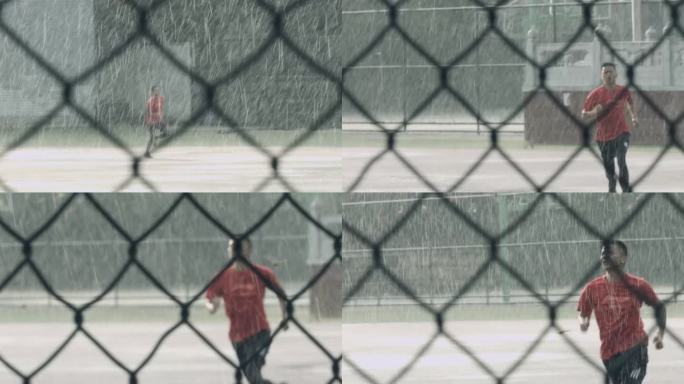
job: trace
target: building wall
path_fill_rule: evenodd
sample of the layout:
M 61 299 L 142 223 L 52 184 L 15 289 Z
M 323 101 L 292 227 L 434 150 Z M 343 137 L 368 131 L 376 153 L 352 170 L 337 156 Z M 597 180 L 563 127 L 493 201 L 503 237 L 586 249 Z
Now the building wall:
M 206 105 L 203 89 L 186 74 L 165 58 L 138 29 L 138 15 L 129 5 L 118 0 L 29 0 L 12 2 L 5 6 L 5 20 L 33 49 L 68 79 L 76 77 L 100 61 L 114 56 L 74 88 L 74 101 L 109 128 L 121 123 L 140 124 L 151 85 L 159 84 L 167 100 L 167 116 L 173 119 L 184 120 L 194 111 Z M 149 16 L 148 27 L 154 36 L 186 66 L 211 83 L 240 67 L 248 55 L 257 51 L 272 31 L 272 15 L 249 0 L 200 0 L 186 1 L 170 0 Z M 288 129 L 309 127 L 327 110 L 336 106 L 339 90 L 336 84 L 317 73 L 278 39 L 245 71 L 216 90 L 218 105 L 241 125 L 249 128 Z M 0 79 L 0 119 L 26 125 L 35 122 L 64 100 L 60 82 L 55 81 L 7 37 L 0 34 L 0 62 L 7 75 Z M 339 73 L 336 44 L 341 28 L 338 18 L 339 0 L 307 4 L 286 17 L 285 28 L 290 39 L 327 70 Z M 72 116 L 71 120 L 57 119 L 57 125 L 86 124 L 76 122 L 72 111 L 61 116 Z M 333 118 L 323 126 L 333 128 L 337 119 Z M 118 50 L 126 42 L 130 43 L 122 53 Z
M 179 58 L 199 76 L 211 84 L 238 69 L 250 55 L 255 54 L 267 40 L 272 30 L 272 16 L 255 2 L 244 0 L 170 0 L 156 10 L 149 18 L 149 29 L 164 45 L 179 53 Z M 216 102 L 222 110 L 241 125 L 251 129 L 288 129 L 309 127 L 322 114 L 337 103 L 338 86 L 318 74 L 281 42 L 277 40 L 266 48 L 263 54 L 236 77 L 216 88 Z M 139 118 L 143 92 L 139 88 L 147 89 L 155 82 L 167 83 L 166 90 L 170 109 L 180 105 L 172 114 L 183 115 L 190 110 L 198 110 L 206 105 L 204 89 L 160 58 L 148 42 L 140 41 L 125 55 L 117 59 L 100 77 L 100 86 L 103 90 L 103 106 L 100 113 L 104 118 L 127 116 L 128 120 Z M 339 61 L 336 56 L 336 39 L 341 29 L 338 17 L 340 1 L 336 0 L 309 2 L 285 18 L 285 29 L 289 37 L 312 58 L 330 71 L 339 73 Z M 121 2 L 110 0 L 96 0 L 97 47 L 98 57 L 106 57 L 136 31 L 137 14 Z M 334 118 L 324 126 L 334 126 Z M 187 85 L 189 80 L 191 90 L 188 97 Z M 190 96 L 190 108 L 186 105 Z
M 75 0 L 27 0 L 12 2 L 4 7 L 3 19 L 8 25 L 37 55 L 48 63 L 62 76 L 67 79 L 72 79 L 92 65 L 95 58 L 95 45 L 93 7 L 93 1 Z M 3 75 L 0 79 L 0 118 L 9 124 L 26 123 L 36 120 L 62 101 L 62 85 L 4 33 L 0 39 L 0 65 L 3 69 Z M 74 97 L 78 104 L 90 109 L 94 102 L 94 88 L 92 84 L 81 84 L 74 91 Z

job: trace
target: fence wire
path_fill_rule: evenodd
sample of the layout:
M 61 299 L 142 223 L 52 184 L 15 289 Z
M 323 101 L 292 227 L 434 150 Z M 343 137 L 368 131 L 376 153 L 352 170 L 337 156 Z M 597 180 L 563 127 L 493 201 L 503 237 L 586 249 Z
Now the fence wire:
M 596 364 L 566 333 L 556 322 L 559 308 L 578 295 L 585 284 L 592 280 L 601 267 L 601 261 L 597 259 L 572 289 L 555 297 L 549 297 L 538 291 L 516 268 L 515 264 L 501 256 L 501 252 L 506 246 L 504 240 L 518 228 L 529 223 L 525 223 L 545 199 L 550 199 L 593 237 L 597 244 L 609 245 L 614 240 L 619 240 L 619 234 L 638 217 L 647 204 L 660 194 L 645 194 L 620 223 L 608 231 L 603 231 L 587 221 L 577 209 L 572 207 L 564 196 L 550 193 L 534 195 L 534 200 L 508 226 L 497 231 L 482 225 L 469 213 L 452 202 L 446 194 L 425 193 L 420 195 L 386 231 L 378 236 L 370 236 L 350 223 L 347 219 L 343 220 L 344 236 L 350 236 L 370 251 L 370 264 L 345 290 L 344 304 L 350 302 L 376 275 L 380 275 L 410 301 L 434 319 L 435 331 L 413 356 L 408 363 L 389 379 L 387 383 L 400 382 L 429 350 L 439 338 L 444 338 L 471 360 L 495 383 L 504 384 L 534 352 L 548 334 L 556 331 L 567 345 L 593 370 L 603 375 L 605 384 L 609 384 L 609 377 L 604 367 Z M 431 303 L 428 298 L 422 297 L 387 264 L 384 251 L 388 242 L 399 233 L 414 216 L 418 215 L 425 200 L 439 200 L 454 219 L 462 222 L 482 238 L 489 250 L 486 260 L 469 277 L 453 295 L 441 303 Z M 548 315 L 548 324 L 518 358 L 501 375 L 484 360 L 477 355 L 477 350 L 470 348 L 444 327 L 446 313 L 463 299 L 485 275 L 487 271 L 497 264 L 506 274 L 514 279 L 535 302 L 544 306 Z M 678 335 L 666 327 L 664 314 L 668 305 L 676 301 L 678 296 L 684 293 L 684 286 L 674 290 L 658 304 L 653 303 L 634 287 L 627 285 L 628 290 L 652 308 L 656 325 L 647 332 L 650 336 L 657 326 L 665 327 L 665 332 L 680 348 L 684 349 L 684 337 Z M 347 355 L 343 353 L 343 362 L 368 383 L 381 382 Z M 684 217 L 684 205 L 672 195 L 661 195 L 679 216 Z
M 64 112 L 73 112 L 87 123 L 89 128 L 130 158 L 130 176 L 117 185 L 114 191 L 121 191 L 137 180 L 153 192 L 158 188 L 142 171 L 143 165 L 149 159 L 137 154 L 102 121 L 77 101 L 76 88 L 94 78 L 106 66 L 124 55 L 134 44 L 143 43 L 153 47 L 178 71 L 189 77 L 195 87 L 201 88 L 203 104 L 192 111 L 190 117 L 178 123 L 178 127 L 168 138 L 155 144 L 152 153 L 169 146 L 185 135 L 202 119 L 211 116 L 227 126 L 251 147 L 267 158 L 265 166 L 269 168 L 271 174 L 255 186 L 254 191 L 260 191 L 273 182 L 279 183 L 288 191 L 295 191 L 296 186 L 291 184 L 281 172 L 284 158 L 303 144 L 317 132 L 327 127 L 329 121 L 339 112 L 341 104 L 340 76 L 315 57 L 312 50 L 302 46 L 288 34 L 286 26 L 289 16 L 296 20 L 295 12 L 308 5 L 315 4 L 314 0 L 297 0 L 286 2 L 281 6 L 269 0 L 250 0 L 260 9 L 268 14 L 271 27 L 267 37 L 240 62 L 214 80 L 210 80 L 184 62 L 166 45 L 163 36 L 152 27 L 157 12 L 173 0 L 109 0 L 116 6 L 125 7 L 134 12 L 135 30 L 91 66 L 74 76 L 68 76 L 46 57 L 30 46 L 29 42 L 8 23 L 7 16 L 9 6 L 24 0 L 2 0 L 0 4 L 0 33 L 8 38 L 28 57 L 30 64 L 34 64 L 61 87 L 61 101 L 4 148 L 0 153 L 0 160 L 38 135 L 40 130 Z M 262 62 L 267 51 L 279 43 L 308 67 L 309 75 L 317 76 L 334 84 L 335 103 L 324 108 L 302 132 L 280 149 L 273 150 L 260 143 L 251 131 L 223 109 L 219 103 L 218 88 L 234 82 L 248 70 Z M 219 54 L 217 66 L 222 69 L 228 66 L 229 57 Z M 8 192 L 12 189 L 0 176 L 0 186 Z M 330 1 L 331 9 L 336 8 L 335 1 Z M 270 87 L 276 89 L 275 81 Z M 280 116 L 284 122 L 285 116 Z
M 159 350 L 166 339 L 181 327 L 186 326 L 223 360 L 235 370 L 235 383 L 245 383 L 241 369 L 261 352 L 256 350 L 243 364 L 234 361 L 224 353 L 189 320 L 191 306 L 202 297 L 213 280 L 237 261 L 247 265 L 274 294 L 286 302 L 287 316 L 271 334 L 269 344 L 273 343 L 285 325 L 295 325 L 317 349 L 329 359 L 331 364 L 330 379 L 327 383 L 342 383 L 340 372 L 341 356 L 336 356 L 317 339 L 296 316 L 295 303 L 317 283 L 333 264 L 341 262 L 341 234 L 335 233 L 314 218 L 310 213 L 288 194 L 283 194 L 272 207 L 243 233 L 239 234 L 228 229 L 190 194 L 179 195 L 159 218 L 139 236 L 131 235 L 93 195 L 84 195 L 87 202 L 128 244 L 128 259 L 105 289 L 92 299 L 81 305 L 73 304 L 55 289 L 33 258 L 33 246 L 52 225 L 62 218 L 63 214 L 79 195 L 74 193 L 64 200 L 53 214 L 34 232 L 27 235 L 22 234 L 0 217 L 0 227 L 21 245 L 23 258 L 0 282 L 0 293 L 25 268 L 32 272 L 49 295 L 73 312 L 74 329 L 68 336 L 40 365 L 30 372 L 23 372 L 0 353 L 0 362 L 17 376 L 23 383 L 28 384 L 57 358 L 79 333 L 85 337 L 113 363 L 126 373 L 131 384 L 139 383 L 138 376 Z M 188 202 L 219 231 L 236 242 L 236 254 L 240 256 L 241 241 L 258 231 L 278 209 L 288 204 L 334 243 L 329 251 L 331 255 L 317 273 L 295 294 L 288 294 L 273 286 L 270 282 L 249 260 L 239 256 L 231 257 L 212 281 L 208 281 L 186 301 L 181 300 L 169 290 L 155 274 L 138 258 L 138 249 L 171 215 L 184 200 Z M 179 320 L 163 333 L 139 365 L 134 367 L 128 366 L 112 352 L 93 334 L 85 328 L 87 312 L 113 290 L 132 267 L 137 268 L 151 284 L 177 305 L 179 312 Z
M 418 41 L 399 20 L 404 12 L 414 10 L 409 4 L 412 0 L 376 0 L 371 14 L 387 14 L 387 23 L 356 55 L 345 61 L 342 71 L 343 82 L 364 60 L 369 59 L 388 36 L 393 32 L 426 63 L 424 67 L 432 68 L 437 72 L 436 85 L 425 99 L 417 103 L 415 109 L 405 112 L 402 121 L 397 124 L 383 121 L 356 96 L 352 87 L 348 83 L 342 90 L 345 98 L 362 117 L 385 135 L 386 146 L 368 161 L 346 188 L 348 192 L 356 190 L 376 164 L 387 156 L 393 156 L 431 192 L 455 192 L 480 168 L 487 158 L 497 153 L 519 174 L 534 191 L 544 192 L 582 152 L 586 151 L 601 164 L 601 156 L 593 146 L 592 131 L 595 123 L 583 121 L 578 117 L 576 111 L 570 110 L 548 84 L 548 70 L 561 62 L 568 51 L 586 32 L 594 33 L 599 42 L 614 57 L 618 65 L 626 66 L 627 89 L 633 89 L 666 125 L 668 142 L 661 148 L 653 161 L 637 179 L 630 181 L 631 190 L 641 184 L 651 173 L 665 155 L 672 151 L 684 152 L 678 126 L 684 119 L 684 111 L 679 111 L 675 118 L 670 118 L 664 109 L 636 80 L 636 74 L 640 66 L 656 52 L 669 37 L 684 35 L 679 16 L 681 1 L 662 1 L 662 5 L 669 11 L 669 23 L 659 38 L 644 52 L 631 60 L 622 56 L 610 41 L 604 27 L 592 19 L 597 5 L 602 5 L 601 1 L 574 1 L 576 6 L 581 8 L 582 22 L 570 37 L 556 53 L 540 61 L 526 53 L 498 24 L 498 15 L 508 5 L 514 6 L 510 0 L 493 1 L 471 0 L 472 5 L 453 7 L 446 3 L 439 3 L 446 9 L 478 9 L 487 15 L 487 26 L 454 57 L 446 62 L 429 52 L 427 46 Z M 478 126 L 484 126 L 490 137 L 488 147 L 463 174 L 459 179 L 445 189 L 438 188 L 396 145 L 397 136 L 402 132 L 435 102 L 437 98 L 445 94 L 462 105 L 468 115 L 474 118 Z M 478 49 L 490 35 L 498 37 L 515 58 L 534 69 L 536 81 L 536 92 L 532 92 L 500 121 L 492 122 L 467 95 L 449 82 L 450 73 L 460 65 L 465 65 L 470 56 L 477 55 Z M 547 179 L 539 183 L 502 147 L 499 141 L 502 129 L 519 115 L 541 91 L 577 129 L 579 142 L 574 150 Z M 437 4 L 420 3 L 418 10 L 428 11 Z M 610 104 L 604 113 L 610 112 L 614 105 Z M 362 13 L 365 11 L 350 11 L 350 13 Z M 527 6 L 544 6 L 540 4 Z

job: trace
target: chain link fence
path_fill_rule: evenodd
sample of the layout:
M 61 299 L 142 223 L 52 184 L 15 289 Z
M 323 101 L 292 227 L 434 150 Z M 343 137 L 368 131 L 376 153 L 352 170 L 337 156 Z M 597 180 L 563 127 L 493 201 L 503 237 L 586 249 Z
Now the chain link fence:
M 0 158 L 9 162 L 14 152 L 31 146 L 109 148 L 112 156 L 129 157 L 128 177 L 117 182 L 112 190 L 120 191 L 135 183 L 141 183 L 150 190 L 158 190 L 150 161 L 138 149 L 148 141 L 148 129 L 143 123 L 145 104 L 152 86 L 159 86 L 166 99 L 164 118 L 170 137 L 154 140 L 152 155 L 162 149 L 178 146 L 229 146 L 236 143 L 253 149 L 268 170 L 266 179 L 255 182 L 254 190 L 261 191 L 272 182 L 292 192 L 296 188 L 285 175 L 288 155 L 307 145 L 331 146 L 337 142 L 341 94 L 336 44 L 341 27 L 339 20 L 339 2 L 244 0 L 237 1 L 191 0 L 71 0 L 63 1 L 8 0 L 0 2 L 0 49 L 4 50 L 0 62 L 5 70 L 0 86 L 0 116 L 3 146 Z M 3 182 L 6 191 L 12 190 L 11 183 Z M 46 157 L 51 152 L 43 149 L 41 153 Z
M 623 239 L 630 250 L 626 271 L 646 278 L 656 289 L 662 304 L 651 303 L 634 287 L 627 288 L 648 305 L 656 324 L 665 326 L 664 308 L 673 308 L 684 292 L 681 276 L 684 271 L 681 249 L 684 243 L 680 229 L 684 212 L 681 195 L 639 194 L 620 195 L 578 194 L 373 194 L 347 194 L 344 203 L 344 321 L 362 323 L 371 333 L 375 323 L 429 321 L 434 323 L 424 341 L 409 333 L 377 337 L 401 350 L 411 343 L 411 352 L 393 352 L 397 362 L 395 370 L 351 357 L 355 353 L 366 356 L 358 350 L 345 349 L 345 378 L 351 382 L 409 382 L 426 380 L 421 375 L 432 375 L 430 380 L 450 382 L 478 380 L 502 383 L 519 380 L 532 380 L 531 376 L 516 377 L 523 365 L 534 365 L 529 358 L 540 351 L 540 345 L 555 333 L 581 359 L 581 363 L 608 383 L 607 372 L 578 343 L 561 323 L 574 312 L 580 290 L 601 271 L 599 249 L 614 239 Z M 484 320 L 514 320 L 516 309 L 531 303 L 537 308 L 530 319 L 548 320 L 537 335 L 500 370 L 495 368 L 507 352 L 492 353 L 491 338 L 496 332 L 488 324 L 485 338 L 473 345 L 471 324 L 457 322 L 473 307 L 486 310 Z M 460 356 L 441 357 L 449 367 L 428 365 L 430 370 L 410 376 L 420 363 L 435 350 L 439 339 Z M 684 348 L 682 336 L 666 327 L 670 348 Z M 486 318 L 489 306 L 505 306 L 498 317 Z M 497 346 L 519 343 L 506 334 Z M 667 373 L 667 367 L 649 369 L 650 376 Z M 461 355 L 474 364 L 466 369 Z M 351 346 L 354 336 L 345 334 Z
M 545 191 L 584 153 L 601 164 L 601 156 L 593 145 L 594 123 L 581 120 L 582 98 L 600 83 L 600 63 L 608 61 L 615 62 L 626 86 L 636 95 L 635 104 L 640 120 L 639 129 L 632 129 L 633 142 L 658 146 L 638 177 L 631 181 L 632 187 L 639 187 L 666 155 L 680 156 L 682 152 L 682 108 L 671 102 L 682 90 L 680 45 L 683 33 L 680 21 L 680 2 L 639 1 L 637 10 L 627 1 L 580 2 L 500 1 L 355 1 L 346 2 L 343 12 L 345 27 L 343 45 L 346 53 L 343 70 L 344 91 L 343 120 L 346 130 L 365 129 L 380 133 L 378 140 L 382 149 L 369 155 L 348 180 L 346 191 L 358 190 L 371 171 L 390 158 L 419 181 L 417 186 L 434 192 L 455 191 L 482 168 L 483 162 L 498 155 L 534 191 Z M 449 177 L 421 168 L 419 160 L 408 155 L 406 131 L 465 131 L 488 135 L 484 149 L 458 177 L 444 186 L 437 180 Z M 573 145 L 541 180 L 506 148 L 504 137 L 512 133 L 524 133 L 528 144 L 546 143 Z
M 229 195 L 206 196 L 185 194 L 176 196 L 148 195 L 73 195 L 64 196 L 11 195 L 6 200 L 16 202 L 11 209 L 4 203 L 1 222 L 4 253 L 0 286 L 0 297 L 7 298 L 10 288 L 24 305 L 33 304 L 27 291 L 44 290 L 52 300 L 67 309 L 73 320 L 73 330 L 36 368 L 25 372 L 12 362 L 12 350 L 0 350 L 0 362 L 23 383 L 32 383 L 59 357 L 78 335 L 84 336 L 113 364 L 124 372 L 130 383 L 146 382 L 139 377 L 171 336 L 185 326 L 202 341 L 227 365 L 235 370 L 235 383 L 245 382 L 240 369 L 258 353 L 241 363 L 234 361 L 191 320 L 192 307 L 203 299 L 204 293 L 213 280 L 239 259 L 255 272 L 273 294 L 287 303 L 287 315 L 273 331 L 269 343 L 277 343 L 284 325 L 296 328 L 330 364 L 325 383 L 342 383 L 339 369 L 341 357 L 334 352 L 334 346 L 326 346 L 302 320 L 301 301 L 315 301 L 309 292 L 334 283 L 336 271 L 341 263 L 341 235 L 335 225 L 322 224 L 319 214 L 339 212 L 334 196 L 323 197 L 317 213 L 305 207 L 298 198 L 288 195 L 258 195 L 232 196 L 228 205 L 224 204 Z M 122 285 L 128 290 L 156 288 L 167 304 L 178 310 L 177 320 L 162 334 L 139 364 L 131 366 L 125 363 L 126 357 L 114 351 L 88 327 L 94 308 L 105 304 L 104 300 Z M 250 261 L 240 257 L 227 258 L 225 254 L 228 238 L 239 244 L 248 237 L 254 242 L 256 251 L 283 260 L 306 253 L 303 246 L 293 250 L 285 250 L 260 233 L 291 229 L 297 226 L 313 227 L 330 247 L 321 248 L 316 265 L 308 273 L 302 265 L 293 265 L 298 276 L 288 276 L 284 270 L 263 257 Z M 291 278 L 302 283 L 287 293 L 275 288 L 251 263 L 270 265 L 280 276 L 287 292 Z M 83 248 L 74 250 L 74 244 L 64 244 L 64 237 L 68 233 L 81 235 Z M 221 244 L 196 236 L 213 232 L 224 236 Z M 182 244 L 157 241 L 160 235 L 163 239 L 173 232 Z M 102 238 L 113 234 L 121 240 L 115 244 L 105 244 Z M 17 259 L 12 259 L 10 239 L 16 243 Z M 86 299 L 74 295 L 73 291 L 93 293 Z M 163 247 L 166 254 L 160 256 L 150 249 Z M 192 244 L 192 240 L 205 243 L 204 249 Z M 180 258 L 171 248 L 176 248 L 185 254 Z M 228 226 L 247 228 L 238 233 Z M 187 231 L 190 240 L 182 241 Z M 124 290 L 120 301 L 127 300 Z M 32 275 L 35 285 L 26 277 Z M 5 316 L 11 315 L 7 306 Z M 320 296 L 321 302 L 330 299 Z M 279 214 L 287 209 L 288 215 Z M 178 223 L 179 215 L 185 219 Z

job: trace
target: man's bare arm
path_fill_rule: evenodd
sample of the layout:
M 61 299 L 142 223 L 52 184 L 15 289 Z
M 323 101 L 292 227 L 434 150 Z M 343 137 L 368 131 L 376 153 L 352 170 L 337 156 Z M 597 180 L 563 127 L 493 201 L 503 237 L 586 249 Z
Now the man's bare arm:
M 211 300 L 207 299 L 205 303 L 205 305 L 210 314 L 214 314 L 220 305 L 220 299 L 219 297 L 215 297 Z
M 278 284 L 274 284 L 274 288 L 279 292 L 276 293 L 278 298 L 281 311 L 281 315 L 284 322 L 286 320 L 288 316 L 287 311 L 287 302 L 285 298 L 287 297 L 287 296 L 283 288 Z M 283 330 L 288 330 L 288 326 L 286 322 L 285 322 L 283 326 Z
M 633 126 L 634 127 L 638 127 L 639 121 L 638 123 L 638 118 L 631 104 L 632 103 L 626 102 L 626 109 L 629 114 L 630 115 Z
M 658 329 L 656 335 L 653 340 L 654 346 L 655 344 L 656 349 L 663 349 L 663 340 L 665 332 L 666 324 L 666 308 L 664 304 L 660 303 L 655 307 L 656 315 L 656 320 Z
M 580 325 L 580 329 L 582 332 L 586 332 L 590 324 L 590 317 L 584 317 L 580 314 L 578 317 L 579 325 Z
M 280 298 L 279 299 L 282 317 L 283 321 L 286 319 L 287 319 L 287 302 L 284 300 Z M 288 326 L 286 322 L 283 327 L 283 330 L 288 330 Z
M 581 113 L 581 116 L 583 120 L 588 121 L 592 120 L 596 120 L 601 112 L 603 111 L 603 107 L 599 104 L 592 109 L 588 111 L 583 109 Z

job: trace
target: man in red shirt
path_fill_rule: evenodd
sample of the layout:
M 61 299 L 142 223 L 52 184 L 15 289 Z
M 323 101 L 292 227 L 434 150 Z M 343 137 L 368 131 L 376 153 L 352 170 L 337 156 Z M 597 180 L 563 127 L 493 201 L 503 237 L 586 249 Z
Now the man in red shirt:
M 266 289 L 270 289 L 281 293 L 282 297 L 278 295 L 283 318 L 287 319 L 285 293 L 272 270 L 262 265 L 252 264 L 259 273 L 255 272 L 238 258 L 233 265 L 216 277 L 208 288 L 206 295 L 206 307 L 212 315 L 220 305 L 221 298 L 224 304 L 226 314 L 230 322 L 229 338 L 235 349 L 244 375 L 251 384 L 271 384 L 272 382 L 263 378 L 261 372 L 271 342 L 270 329 L 266 316 L 263 301 Z M 243 239 L 241 243 L 243 259 L 250 260 L 252 245 L 250 239 Z M 228 245 L 228 257 L 232 258 L 236 253 L 235 242 L 231 239 Z M 287 324 L 283 324 L 283 330 L 287 330 Z
M 616 192 L 616 178 L 619 182 L 623 192 L 630 192 L 629 177 L 626 161 L 626 155 L 629 145 L 630 131 L 625 119 L 625 110 L 629 113 L 634 127 L 638 127 L 638 119 L 635 113 L 631 96 L 629 90 L 622 86 L 616 84 L 617 73 L 615 63 L 603 63 L 601 69 L 602 85 L 590 92 L 585 101 L 581 115 L 585 121 L 598 120 L 598 125 L 596 131 L 596 139 L 601 155 L 606 175 L 609 182 L 609 192 Z M 617 157 L 619 169 L 619 176 L 616 176 L 614 159 Z
M 149 138 L 146 149 L 145 157 L 151 158 L 150 150 L 154 143 L 156 131 L 159 130 L 161 134 L 161 138 L 167 136 L 166 127 L 164 121 L 164 97 L 160 95 L 160 87 L 155 85 L 151 88 L 152 96 L 147 101 L 144 119 L 149 131 Z
M 666 322 L 665 307 L 661 303 L 650 284 L 643 278 L 624 272 L 628 252 L 625 244 L 621 241 L 615 240 L 602 247 L 601 260 L 605 274 L 589 282 L 581 292 L 578 305 L 580 329 L 584 332 L 588 329 L 591 313 L 595 313 L 601 341 L 600 354 L 609 376 L 613 384 L 640 384 L 645 377 L 648 360 L 648 336 L 645 331 L 643 322 L 640 316 L 640 309 L 643 303 L 656 308 L 658 331 L 653 340 L 656 349 L 662 349 Z

